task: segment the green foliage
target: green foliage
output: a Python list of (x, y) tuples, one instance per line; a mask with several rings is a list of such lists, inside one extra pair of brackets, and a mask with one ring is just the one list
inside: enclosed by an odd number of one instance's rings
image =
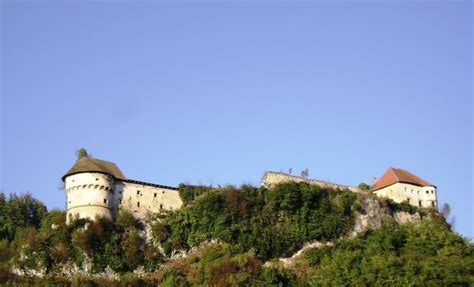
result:
[(91, 153), (90, 155), (85, 148), (79, 148), (81, 149), (77, 149), (75, 154), (76, 154), (77, 161), (82, 158), (85, 157), (91, 157)]
[[(284, 183), (269, 189), (244, 185), (240, 188), (228, 187), (204, 190), (196, 197), (192, 196), (185, 207), (177, 211), (156, 216), (150, 227), (155, 242), (147, 243), (141, 235), (144, 226), (128, 212), (120, 212), (115, 223), (105, 218), (74, 220), (66, 226), (66, 212), (58, 210), (46, 211), (43, 204), (29, 196), (11, 196), (8, 200), (0, 194), (0, 283), (37, 285), (108, 286), (310, 286), (330, 285), (399, 286), (410, 285), (465, 286), (474, 283), (474, 245), (451, 231), (443, 216), (431, 210), (419, 225), (398, 225), (389, 220), (380, 228), (351, 239), (343, 239), (353, 227), (353, 210), (359, 210), (357, 196), (349, 191), (326, 189), (304, 183)], [(92, 262), (93, 272), (101, 272), (108, 266), (122, 275), (121, 281), (88, 277), (63, 278), (57, 275), (63, 263), (70, 261), (81, 267), (87, 259)], [(290, 268), (270, 268), (263, 265), (268, 259), (292, 255), (306, 242), (315, 240), (334, 242), (319, 248), (308, 249)], [(12, 266), (23, 268), (46, 268), (48, 272), (43, 279), (18, 278), (8, 270)], [(180, 259), (164, 260), (157, 243), (169, 253), (200, 246), (186, 257)], [(381, 199), (382, 205), (395, 211), (413, 211), (413, 207)], [(140, 280), (132, 272), (141, 265), (150, 273)]]
[(239, 189), (231, 187), (209, 190), (196, 199), (193, 203), (180, 210), (165, 217), (164, 221), (157, 223), (153, 227), (155, 239), (160, 242), (167, 252), (178, 249), (187, 249), (207, 240), (216, 239), (232, 244), (234, 249), (243, 252), (254, 248), (260, 258), (267, 259), (292, 253), (299, 249), (304, 242), (314, 240), (333, 240), (345, 235), (353, 227), (353, 219), (351, 208), (356, 196), (349, 191), (341, 191), (321, 188), (317, 186), (304, 183), (291, 183), (278, 184), (272, 189), (243, 186)]
[(395, 202), (391, 200), (389, 200), (389, 207), (393, 212), (400, 211), (408, 212), (408, 213), (412, 214), (416, 213), (419, 209), (418, 208), (411, 205), (406, 201), (405, 201), (398, 203)]
[(47, 211), (46, 207), (39, 201), (32, 198), (31, 194), (18, 195), (11, 194), (7, 200), (3, 193), (0, 193), (0, 239), (6, 239), (9, 241), (13, 240), (16, 234), (20, 229), (28, 227), (39, 228), (43, 217), (46, 215)]
[(393, 285), (400, 286), (407, 285), (450, 286), (468, 285), (474, 283), (474, 246), (448, 229), (442, 219), (435, 217), (431, 220), (425, 220), (418, 226), (408, 224), (399, 226), (391, 224), (386, 224), (377, 230), (373, 230), (355, 239), (338, 241), (335, 246), (308, 250), (304, 255), (311, 267), (305, 280), (311, 285), (373, 285), (378, 286)]
[(367, 184), (363, 182), (361, 182), (358, 186), (359, 189), (366, 191), (370, 190), (370, 186)]
[(211, 186), (207, 186), (199, 185), (198, 186), (192, 185), (188, 185), (181, 183), (178, 187), (181, 199), (182, 199), (184, 204), (186, 205), (192, 202), (199, 196), (213, 189)]

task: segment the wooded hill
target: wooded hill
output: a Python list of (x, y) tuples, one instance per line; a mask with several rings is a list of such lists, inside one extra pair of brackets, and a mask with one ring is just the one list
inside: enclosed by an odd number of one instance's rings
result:
[[(47, 211), (43, 204), (29, 195), (0, 197), (0, 282), (45, 284), (60, 283), (68, 285), (85, 283), (115, 286), (119, 284), (174, 286), (225, 286), (242, 285), (249, 286), (389, 285), (468, 285), (474, 283), (474, 245), (451, 230), (442, 215), (433, 210), (421, 210), (406, 204), (397, 204), (385, 199), (378, 199), (368, 194), (355, 194), (349, 191), (327, 189), (304, 183), (284, 183), (269, 189), (250, 186), (216, 188), (180, 185), (180, 190), (185, 206), (175, 212), (151, 215), (145, 222), (137, 221), (131, 213), (121, 212), (115, 223), (101, 217), (94, 221), (79, 219), (69, 225), (65, 225), (65, 212), (58, 210)], [(370, 218), (374, 222), (380, 222), (378, 228), (354, 232), (361, 218)], [(289, 257), (310, 242), (318, 242), (318, 247), (308, 248), (298, 256), (291, 258), (291, 264), (283, 264), (281, 258)], [(396, 213), (412, 215), (419, 220), (404, 224), (397, 224)]]

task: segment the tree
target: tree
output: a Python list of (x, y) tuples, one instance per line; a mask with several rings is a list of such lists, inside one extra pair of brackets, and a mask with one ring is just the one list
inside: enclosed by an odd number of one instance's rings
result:
[(370, 186), (367, 184), (363, 182), (361, 182), (358, 186), (358, 188), (362, 190), (367, 191), (370, 189)]
[(77, 150), (76, 149), (76, 153), (77, 161), (84, 157), (91, 157), (91, 153), (90, 155), (85, 148), (81, 148)]

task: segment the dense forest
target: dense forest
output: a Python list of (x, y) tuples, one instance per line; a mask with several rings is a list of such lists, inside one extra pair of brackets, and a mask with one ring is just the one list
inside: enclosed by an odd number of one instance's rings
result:
[[(381, 207), (391, 212), (420, 213), (422, 220), (416, 223), (400, 224), (385, 218), (381, 227), (352, 235), (357, 215), (364, 213), (363, 199), (372, 195), (356, 194), (346, 190), (333, 190), (303, 183), (286, 183), (270, 188), (248, 186), (216, 188), (180, 185), (180, 190), (185, 206), (178, 211), (151, 215), (144, 222), (136, 220), (132, 214), (121, 211), (115, 222), (103, 218), (74, 220), (69, 226), (65, 224), (65, 212), (60, 210), (48, 211), (42, 203), (28, 195), (0, 195), (0, 283), (19, 284), (109, 285), (208, 286), (295, 286), (360, 285), (469, 285), (474, 283), (474, 245), (466, 239), (451, 231), (442, 214), (432, 210), (417, 209), (405, 204), (396, 204), (387, 199), (376, 200)], [(289, 258), (309, 242), (319, 242), (317, 247), (308, 248), (298, 256), (291, 258), (291, 264), (283, 264), (281, 258)]]

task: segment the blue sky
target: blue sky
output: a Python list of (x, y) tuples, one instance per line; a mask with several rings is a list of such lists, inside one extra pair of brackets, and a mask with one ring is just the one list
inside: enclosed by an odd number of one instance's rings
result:
[(437, 185), (440, 204), (449, 203), (456, 221), (455, 229), (465, 236), (474, 237), (472, 146), (473, 96), (472, 77), (472, 4), (468, 1), (343, 2), (145, 2), (23, 2), (3, 1), (1, 5), (1, 189), (6, 193), (30, 192), (50, 208), (65, 208), (65, 195), (58, 188), (61, 176), (73, 165), (77, 148), (86, 147), (95, 157), (116, 162), (128, 178), (175, 186), (181, 182), (217, 185), (251, 183), (257, 185), (265, 170), (285, 171), (292, 167), (296, 174), (308, 167), (311, 177), (349, 185), (356, 185), (382, 175), (389, 166), (404, 168)]

